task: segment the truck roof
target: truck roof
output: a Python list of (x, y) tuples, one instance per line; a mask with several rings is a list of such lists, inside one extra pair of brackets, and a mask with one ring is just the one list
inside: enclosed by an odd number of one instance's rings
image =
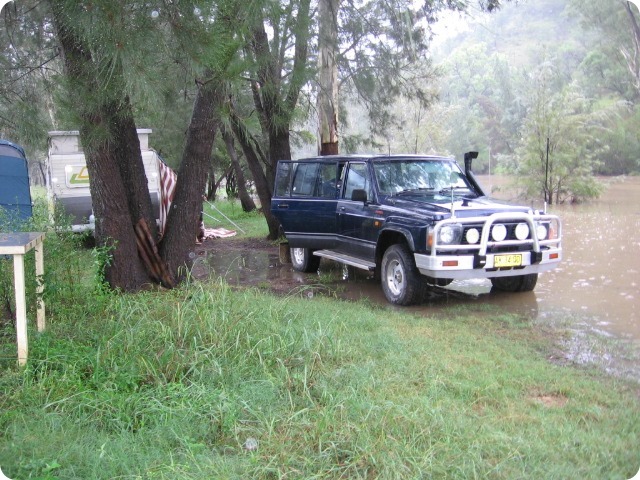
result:
[(454, 157), (435, 155), (411, 154), (347, 154), (343, 155), (335, 155), (308, 157), (299, 159), (285, 160), (281, 160), (281, 162), (306, 162), (310, 161), (317, 162), (334, 162), (340, 160), (361, 160), (384, 161), (397, 161), (411, 159), (415, 159), (435, 161), (454, 161)]

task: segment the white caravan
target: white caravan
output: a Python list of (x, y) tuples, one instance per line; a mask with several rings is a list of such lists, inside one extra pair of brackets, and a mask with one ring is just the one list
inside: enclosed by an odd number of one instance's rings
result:
[[(49, 136), (49, 147), (47, 160), (47, 176), (46, 180), (48, 196), (54, 206), (63, 209), (64, 214), (71, 217), (73, 231), (79, 232), (96, 228), (89, 186), (89, 177), (85, 158), (78, 131), (50, 131)], [(152, 129), (138, 129), (141, 152), (151, 198), (153, 210), (157, 219), (159, 215), (160, 191), (159, 157), (156, 151), (149, 147), (149, 137)]]

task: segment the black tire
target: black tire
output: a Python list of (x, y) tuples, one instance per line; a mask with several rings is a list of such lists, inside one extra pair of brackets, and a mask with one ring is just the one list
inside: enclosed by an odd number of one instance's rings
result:
[(533, 274), (504, 277), (497, 277), (491, 278), (492, 285), (495, 289), (507, 292), (526, 292), (533, 291), (536, 285), (538, 277), (537, 273)]
[(393, 304), (407, 306), (420, 302), (424, 296), (424, 283), (421, 275), (417, 269), (415, 264), (414, 257), (406, 245), (402, 244), (396, 244), (386, 250), (382, 259), (381, 268), (381, 282), (383, 291), (388, 301)]
[(313, 255), (312, 249), (306, 248), (290, 248), (290, 257), (294, 270), (307, 273), (314, 272), (318, 270), (321, 258)]

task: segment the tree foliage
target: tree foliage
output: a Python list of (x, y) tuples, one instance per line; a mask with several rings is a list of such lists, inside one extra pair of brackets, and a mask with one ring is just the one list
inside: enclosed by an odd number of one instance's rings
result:
[[(634, 77), (622, 51), (633, 52), (634, 31), (624, 2), (581, 2), (542, 0), (508, 5), (500, 12), (469, 21), (470, 28), (440, 43), (435, 56), (441, 60), (434, 65), (440, 72), (438, 101), (426, 110), (412, 102), (400, 102), (393, 108), (402, 114), (401, 126), (389, 133), (391, 148), (454, 154), (457, 158), (470, 149), (481, 151), (475, 169), (483, 173), (501, 171), (518, 172), (531, 182), (526, 189), (531, 196), (543, 199), (553, 191), (553, 202), (584, 199), (599, 194), (590, 178), (596, 174), (622, 174), (636, 171), (640, 168), (637, 136), (634, 132), (638, 116), (637, 93), (633, 87)], [(543, 177), (531, 175), (546, 155), (546, 137), (550, 137), (550, 158), (556, 169), (555, 185), (545, 184)], [(565, 166), (571, 178), (562, 171)]]
[(553, 80), (558, 75), (551, 63), (545, 63), (533, 76), (529, 111), (523, 129), (523, 139), (516, 156), (515, 172), (530, 197), (536, 197), (538, 192), (542, 192), (544, 201), (550, 204), (576, 200), (597, 196), (599, 189), (593, 177), (594, 170), (598, 163), (598, 149), (594, 147), (597, 142), (595, 134), (601, 123), (590, 107), (589, 101), (573, 88), (568, 87), (560, 92), (553, 91)]
[[(180, 173), (174, 218), (176, 229), (156, 248), (171, 275), (179, 277), (180, 266), (188, 264), (190, 226), (200, 210), (201, 195), (214, 158), (225, 162), (218, 175), (233, 167), (238, 179), (246, 168), (250, 172), (273, 239), (278, 235), (278, 222), (269, 213), (275, 163), (291, 156), (292, 142), (306, 137), (298, 131), (311, 114), (318, 89), (319, 28), (314, 4), (308, 0), (255, 1), (251, 2), (182, 0), (141, 2), (94, 0), (80, 4), (67, 0), (51, 0), (24, 11), (12, 6), (4, 14), (8, 40), (0, 70), (4, 81), (0, 94), (0, 128), (28, 141), (41, 138), (49, 126), (75, 129), (80, 123), (94, 170), (90, 175), (99, 175), (98, 157), (103, 165), (112, 165), (122, 191), (107, 179), (104, 190), (127, 200), (118, 222), (135, 232), (127, 240), (113, 229), (114, 248), (131, 246), (140, 217), (153, 233), (153, 221), (147, 215), (132, 131), (142, 122), (156, 130), (157, 143)], [(571, 186), (563, 171), (617, 173), (638, 167), (638, 143), (628, 131), (638, 125), (637, 92), (630, 80), (634, 32), (628, 9), (621, 3), (615, 17), (630, 28), (614, 30), (615, 23), (603, 17), (583, 19), (593, 34), (553, 39), (554, 32), (578, 31), (578, 24), (563, 16), (566, 4), (544, 0), (529, 4), (509, 4), (508, 13), (517, 19), (507, 24), (504, 16), (493, 16), (496, 30), (516, 37), (482, 39), (479, 29), (467, 35), (476, 45), (460, 42), (447, 52), (447, 61), (437, 66), (429, 58), (433, 39), (430, 25), (447, 10), (464, 12), (473, 7), (490, 13), (503, 6), (497, 1), (428, 0), (418, 3), (405, 0), (345, 0), (334, 3), (337, 13), (337, 72), (341, 102), (353, 111), (342, 117), (358, 128), (356, 136), (340, 131), (345, 149), (357, 149), (365, 140), (376, 141), (388, 150), (450, 152), (458, 155), (472, 147), (484, 153), (479, 168), (532, 169), (540, 163), (540, 149), (545, 135), (558, 141), (552, 145), (555, 184), (543, 186), (554, 191), (553, 201), (583, 197), (595, 191), (585, 183)], [(78, 76), (62, 78), (48, 4), (60, 9), (57, 21), (73, 35), (72, 45), (82, 59)], [(550, 22), (531, 22), (525, 17), (549, 11), (564, 27)], [(523, 41), (536, 29), (544, 32), (549, 41)], [(518, 56), (508, 56), (506, 44), (524, 44)], [(219, 126), (224, 126), (225, 142), (214, 142)], [(105, 202), (102, 216), (117, 211)], [(444, 75), (439, 91), (435, 88), (438, 75)], [(545, 88), (535, 84), (545, 76)], [(621, 40), (618, 52), (610, 45)], [(591, 0), (594, 13), (600, 4)], [(554, 65), (552, 76), (546, 66)]]

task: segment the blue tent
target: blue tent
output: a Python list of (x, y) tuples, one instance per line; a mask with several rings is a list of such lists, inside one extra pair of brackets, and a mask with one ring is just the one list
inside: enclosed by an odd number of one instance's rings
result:
[(26, 156), (23, 148), (6, 140), (0, 140), (0, 209), (5, 211), (1, 213), (8, 215), (10, 219), (20, 222), (30, 218), (32, 214), (32, 205), (29, 182), (29, 177)]

